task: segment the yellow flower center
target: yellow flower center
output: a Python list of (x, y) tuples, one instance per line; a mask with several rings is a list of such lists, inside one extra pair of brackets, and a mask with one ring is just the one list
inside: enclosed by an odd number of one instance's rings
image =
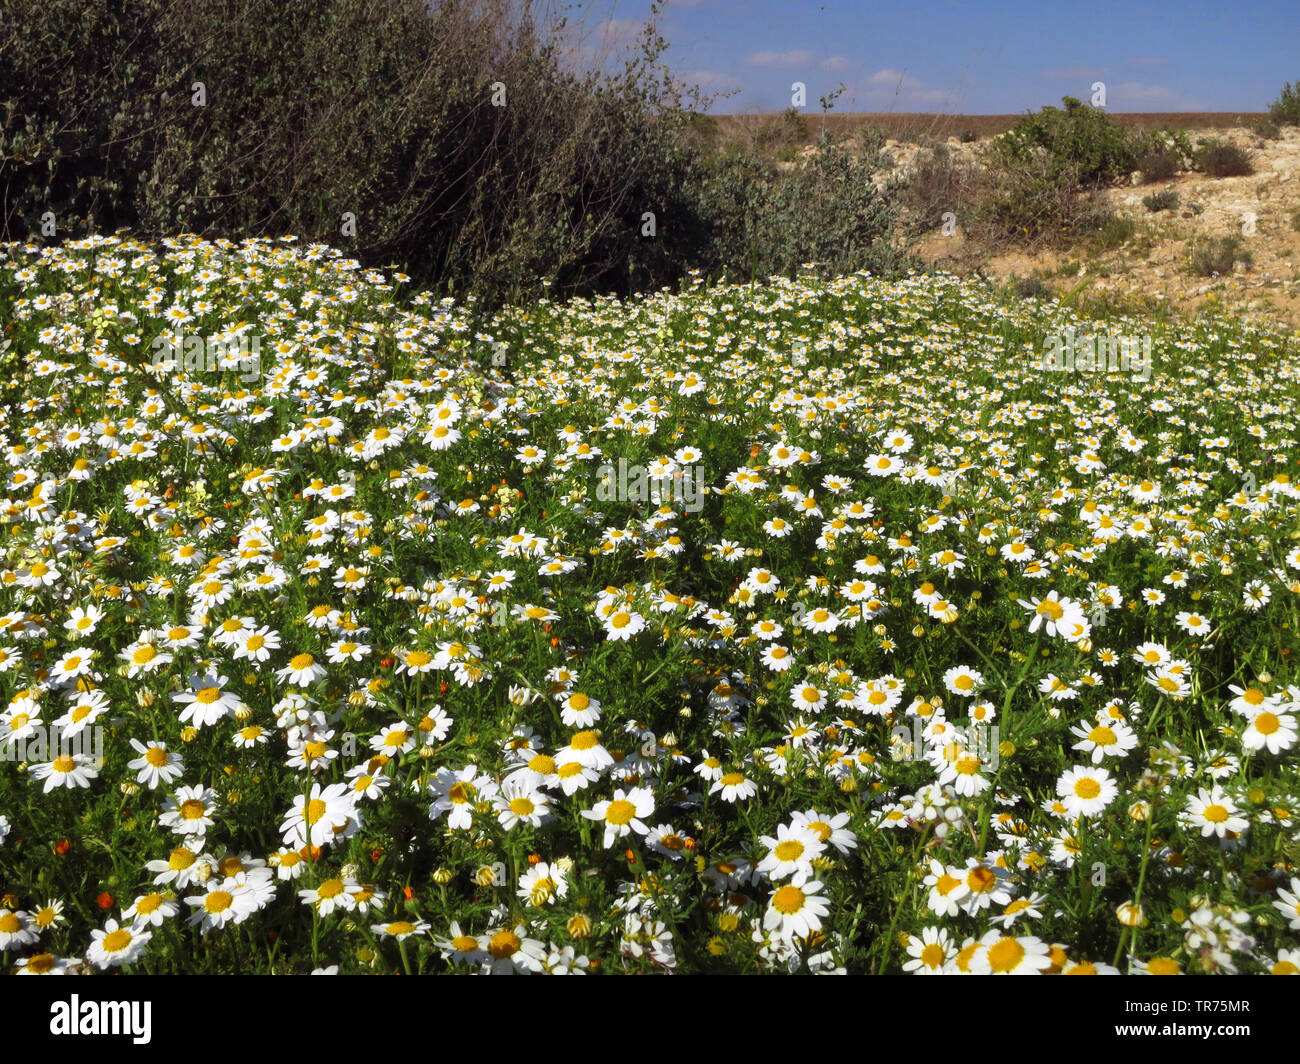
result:
[(608, 805), (605, 817), (607, 823), (620, 826), (628, 823), (635, 817), (636, 809), (634, 804), (625, 800), (615, 800)]
[(992, 971), (1004, 973), (1014, 971), (1019, 965), (1025, 955), (1025, 950), (1015, 938), (1005, 937), (989, 948), (988, 953), (989, 964)]
[(513, 956), (521, 947), (522, 943), (518, 936), (509, 930), (502, 930), (492, 936), (488, 945), (488, 951), (494, 958), (501, 959)]
[(773, 851), (778, 860), (785, 862), (795, 861), (804, 854), (805, 846), (797, 840), (787, 840), (778, 844)]
[(772, 907), (784, 915), (791, 915), (799, 912), (803, 907), (805, 895), (801, 889), (788, 885), (777, 890), (772, 897)]

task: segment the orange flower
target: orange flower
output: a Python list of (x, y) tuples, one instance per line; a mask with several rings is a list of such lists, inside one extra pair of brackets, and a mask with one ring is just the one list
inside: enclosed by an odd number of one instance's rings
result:
[(55, 855), (62, 856), (67, 854), (70, 848), (70, 843), (68, 839), (61, 839), (55, 844), (54, 849)]
[(100, 910), (108, 910), (113, 906), (115, 899), (111, 893), (106, 891), (100, 893), (97, 897), (96, 901), (97, 905)]
[(409, 885), (403, 886), (403, 894), (406, 900), (412, 900), (414, 896), (413, 888)]
[(527, 859), (530, 866), (534, 866), (540, 862), (541, 858), (540, 854), (534, 853), (529, 854)]
[(377, 847), (372, 850), (370, 855), (372, 862), (377, 863), (384, 855), (385, 850), (381, 847)]

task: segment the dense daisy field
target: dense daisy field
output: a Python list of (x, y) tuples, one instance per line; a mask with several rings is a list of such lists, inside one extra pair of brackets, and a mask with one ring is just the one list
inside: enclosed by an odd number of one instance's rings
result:
[(891, 285), (865, 276), (685, 290), (642, 301), (544, 302), (481, 319), (320, 245), (99, 239), (53, 247), (0, 245), (4, 484), (0, 523), (0, 959), (15, 972), (719, 972), (1300, 973), (1300, 775), (1296, 772), (1300, 629), (1300, 358), (1296, 338), (1242, 322), (1083, 321), (1056, 304), (998, 302), (982, 286), (920, 275)]

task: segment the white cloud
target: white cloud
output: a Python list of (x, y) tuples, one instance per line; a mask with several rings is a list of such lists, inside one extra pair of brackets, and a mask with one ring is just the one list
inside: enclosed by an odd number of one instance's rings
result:
[(839, 70), (851, 68), (854, 65), (852, 61), (841, 55), (834, 55), (827, 59), (822, 61), (820, 65), (823, 70)]
[(950, 91), (930, 87), (916, 77), (888, 68), (876, 71), (866, 78), (864, 83), (851, 88), (853, 102), (867, 105), (866, 109), (876, 109), (886, 105), (884, 109), (904, 111), (932, 107), (946, 108), (952, 103), (953, 95)]
[(1133, 82), (1127, 82), (1108, 86), (1107, 110), (1114, 111), (1157, 110), (1203, 110), (1201, 103), (1165, 86)]
[(813, 53), (807, 50), (793, 50), (784, 52), (764, 51), (757, 52), (748, 57), (747, 62), (751, 65), (773, 68), (787, 69), (811, 65), (814, 61)]

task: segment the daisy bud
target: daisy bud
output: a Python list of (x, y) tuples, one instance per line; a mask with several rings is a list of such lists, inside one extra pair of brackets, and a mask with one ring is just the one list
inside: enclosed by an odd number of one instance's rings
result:
[(1117, 917), (1120, 923), (1130, 927), (1144, 927), (1148, 921), (1140, 905), (1130, 902), (1125, 902), (1118, 906), (1116, 911)]
[(440, 885), (444, 885), (450, 882), (453, 877), (452, 872), (444, 867), (439, 867), (432, 872), (431, 877), (432, 881)]
[(568, 934), (575, 939), (584, 939), (590, 936), (592, 929), (592, 922), (586, 914), (577, 913), (568, 920), (567, 927)]
[(181, 738), (184, 743), (191, 743), (198, 737), (198, 730), (191, 726), (186, 726), (181, 733)]
[(157, 698), (152, 691), (141, 689), (136, 691), (136, 700), (139, 707), (145, 709), (151, 708)]
[(1128, 809), (1129, 818), (1139, 821), (1144, 822), (1149, 818), (1151, 809), (1150, 804), (1142, 800), (1132, 802)]

